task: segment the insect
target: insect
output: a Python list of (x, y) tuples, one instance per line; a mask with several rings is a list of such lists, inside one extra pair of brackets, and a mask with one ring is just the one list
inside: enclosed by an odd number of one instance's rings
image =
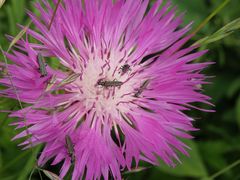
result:
[(106, 87), (106, 88), (111, 87), (118, 87), (122, 85), (123, 83), (123, 82), (115, 80), (111, 81), (105, 81), (101, 79), (97, 82), (97, 85), (100, 85)]
[(134, 95), (134, 97), (139, 97), (146, 88), (148, 85), (150, 81), (149, 80), (145, 80), (144, 82), (137, 91)]
[(44, 77), (48, 75), (46, 68), (46, 64), (42, 55), (40, 54), (38, 54), (37, 57), (37, 61), (39, 66), (39, 70), (42, 78), (43, 77)]
[(74, 145), (69, 135), (66, 135), (65, 139), (68, 153), (71, 158), (71, 163), (74, 163), (75, 161), (74, 146)]
[(130, 69), (131, 71), (130, 66), (129, 64), (125, 64), (120, 68), (122, 72), (122, 75), (129, 71)]

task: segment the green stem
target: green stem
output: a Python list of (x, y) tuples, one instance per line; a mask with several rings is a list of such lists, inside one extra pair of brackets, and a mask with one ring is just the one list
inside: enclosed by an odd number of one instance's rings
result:
[[(14, 92), (16, 95), (20, 108), (23, 109), (23, 106), (21, 101), (20, 98), (19, 94), (16, 87), (13, 82), (12, 76), (8, 73), (8, 61), (6, 55), (5, 55), (1, 45), (0, 46), (0, 50), (3, 55), (4, 60), (6, 69), (7, 69), (7, 72), (8, 78), (13, 88)], [(26, 119), (26, 114), (24, 114), (24, 118), (25, 130), (28, 136), (29, 135), (30, 135), (27, 124)], [(29, 143), (31, 146), (32, 148), (32, 142), (31, 138), (28, 138)], [(11, 46), (9, 46), (9, 50), (8, 48), (7, 52), (9, 51)], [(32, 152), (33, 154), (33, 149)]]
[(55, 8), (52, 16), (48, 27), (48, 30), (50, 30), (52, 24), (56, 14), (58, 8), (62, 0), (58, 0), (57, 4)]
[(216, 173), (211, 176), (210, 179), (214, 179), (219, 176), (223, 174), (233, 168), (237, 166), (238, 165), (240, 165), (240, 159), (236, 161), (235, 162), (228, 166)]
[(231, 0), (226, 0), (218, 6), (204, 21), (190, 34), (195, 34), (205, 26), (210, 20), (224, 8), (230, 1)]

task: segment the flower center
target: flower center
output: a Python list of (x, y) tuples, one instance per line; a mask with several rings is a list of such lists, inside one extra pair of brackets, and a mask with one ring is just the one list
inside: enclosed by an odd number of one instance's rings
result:
[(119, 104), (123, 101), (128, 102), (132, 98), (134, 90), (130, 80), (130, 67), (128, 64), (122, 65), (116, 65), (111, 63), (111, 61), (102, 61), (92, 60), (88, 62), (88, 63), (83, 72), (82, 80), (78, 82), (82, 89), (81, 88), (84, 98), (85, 107), (88, 109), (96, 108), (96, 111), (102, 112), (106, 111), (110, 113), (114, 107), (116, 109)]

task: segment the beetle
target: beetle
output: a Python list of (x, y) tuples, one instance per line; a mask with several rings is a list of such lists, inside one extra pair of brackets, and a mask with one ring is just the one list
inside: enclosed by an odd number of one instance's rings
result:
[(42, 55), (40, 54), (37, 55), (37, 60), (39, 67), (39, 71), (41, 75), (41, 77), (44, 77), (48, 75), (46, 68), (46, 64)]
[(96, 83), (99, 85), (103, 86), (107, 88), (110, 87), (120, 87), (123, 83), (123, 82), (115, 80), (111, 81), (105, 81), (101, 79)]
[(119, 69), (121, 69), (122, 75), (126, 73), (131, 70), (131, 69), (129, 64), (125, 64)]
[(66, 135), (65, 140), (68, 153), (71, 158), (71, 163), (74, 163), (75, 161), (75, 160), (74, 145), (69, 135)]

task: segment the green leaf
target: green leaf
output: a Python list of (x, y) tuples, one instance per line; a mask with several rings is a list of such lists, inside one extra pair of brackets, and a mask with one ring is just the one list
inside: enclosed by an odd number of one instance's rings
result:
[(237, 100), (236, 109), (236, 118), (238, 123), (239, 129), (240, 127), (240, 93)]
[(25, 164), (25, 165), (20, 172), (20, 174), (18, 176), (17, 180), (26, 180), (29, 174), (32, 170), (32, 169), (37, 167), (35, 167), (36, 165), (36, 154), (39, 153), (39, 152), (41, 148), (41, 146), (38, 146), (33, 149), (35, 150), (32, 150), (32, 153), (28, 160)]
[[(224, 159), (224, 155), (229, 149), (229, 143), (223, 141), (217, 140), (208, 140), (199, 143), (199, 147), (202, 153), (203, 152), (204, 152), (202, 158), (206, 160), (204, 161), (214, 169), (220, 169), (226, 166), (227, 164), (226, 160)], [(210, 157), (212, 158), (209, 158)]]
[(191, 177), (196, 177), (200, 178), (207, 177), (208, 175), (207, 171), (203, 163), (200, 155), (198, 149), (197, 145), (192, 141), (190, 140), (185, 140), (185, 142), (192, 150), (189, 151), (190, 157), (187, 157), (183, 155), (180, 155), (180, 159), (182, 162), (182, 164), (178, 164), (177, 167), (173, 168), (171, 168), (165, 165), (159, 166), (159, 170), (174, 175), (178, 176)]
[(235, 76), (232, 74), (227, 72), (223, 72), (221, 73), (215, 73), (216, 78), (215, 76), (214, 78), (210, 80), (212, 84), (213, 85), (209, 85), (205, 86), (204, 87), (207, 93), (211, 98), (212, 96), (212, 100), (211, 100), (214, 104), (218, 102), (227, 95), (228, 91), (227, 90), (230, 85), (231, 85), (232, 81), (232, 78), (233, 80)]
[(31, 20), (17, 35), (18, 36), (15, 36), (11, 42), (7, 51), (9, 51), (18, 41), (18, 39), (19, 41), (26, 32), (30, 26), (32, 22)]
[(25, 14), (26, 0), (18, 0), (16, 1), (8, 1), (12, 4), (7, 4), (6, 7), (6, 11), (8, 19), (9, 25), (8, 30), (8, 34), (9, 32), (13, 35), (16, 34), (16, 23), (19, 23), (23, 21), (24, 19)]
[(235, 80), (233, 80), (229, 86), (227, 94), (229, 98), (230, 96), (230, 98), (234, 96), (236, 92), (237, 93), (240, 89), (240, 77), (236, 78)]
[(199, 44), (201, 45), (205, 45), (215, 42), (224, 38), (230, 35), (231, 34), (235, 31), (239, 29), (240, 29), (240, 18), (238, 18), (234, 20), (229, 23), (220, 29), (216, 32), (209, 36), (203, 38), (199, 40), (195, 43), (193, 44), (195, 45)]
[(207, 16), (208, 12), (206, 12), (206, 6), (203, 0), (196, 0), (192, 1), (186, 0), (181, 0), (181, 2), (178, 1), (180, 0), (173, 0), (173, 4), (177, 6), (180, 12), (182, 12), (186, 11), (186, 14), (184, 18), (185, 23), (188, 23), (194, 21), (194, 26), (196, 26), (202, 22), (205, 18)]

